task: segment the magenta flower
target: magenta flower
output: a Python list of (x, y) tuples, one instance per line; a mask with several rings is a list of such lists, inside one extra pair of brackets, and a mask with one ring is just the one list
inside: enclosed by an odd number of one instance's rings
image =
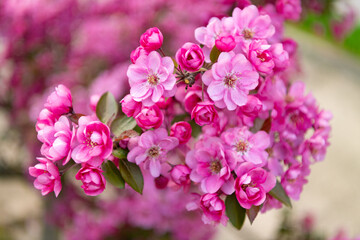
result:
[(197, 124), (201, 126), (208, 125), (206, 124), (211, 124), (217, 122), (219, 118), (216, 110), (213, 103), (211, 102), (200, 102), (196, 104), (191, 113), (191, 119), (194, 119)]
[(120, 101), (122, 109), (123, 112), (129, 117), (133, 117), (133, 116), (138, 114), (141, 110), (142, 104), (133, 100), (132, 96), (129, 94), (128, 94)]
[(135, 50), (131, 52), (130, 58), (132, 63), (135, 64), (137, 59), (141, 56), (146, 56), (150, 53), (149, 52), (145, 50), (142, 46), (140, 46), (135, 49)]
[(272, 53), (270, 49), (271, 45), (268, 44), (266, 40), (253, 40), (250, 44), (248, 49), (247, 50), (246, 49), (248, 58), (255, 68), (260, 72), (267, 74), (271, 74), (274, 67), (275, 67), (275, 62), (274, 64)]
[(175, 85), (176, 81), (175, 77), (173, 74), (174, 68), (174, 64), (170, 57), (161, 57), (159, 53), (153, 51), (147, 56), (141, 56), (137, 59), (136, 63), (129, 66), (127, 73), (131, 89), (130, 88), (130, 93), (134, 100), (138, 102), (142, 102), (146, 106), (151, 106), (158, 102), (162, 96), (166, 97), (170, 97), (174, 96), (176, 89)]
[(188, 122), (182, 121), (173, 124), (170, 130), (170, 136), (172, 136), (178, 138), (179, 142), (179, 144), (184, 144), (188, 142), (190, 140), (192, 131), (191, 125)]
[(291, 20), (298, 21), (300, 18), (301, 12), (302, 10), (301, 5), (301, 1), (299, 0), (277, 0), (276, 3), (276, 9), (278, 13), (282, 15), (285, 19), (289, 19)]
[(77, 138), (77, 144), (73, 150), (71, 156), (76, 163), (87, 164), (95, 167), (100, 166), (103, 161), (110, 156), (113, 148), (113, 144), (112, 140), (110, 136), (110, 131), (108, 126), (99, 121), (94, 121), (92, 117), (84, 116), (79, 118), (79, 125), (76, 136)]
[(198, 45), (193, 43), (187, 42), (177, 51), (175, 57), (177, 62), (180, 66), (183, 69), (187, 71), (194, 72), (199, 70), (202, 66), (204, 62), (204, 55), (202, 50)]
[(289, 197), (290, 197), (295, 200), (299, 200), (302, 189), (304, 185), (308, 182), (306, 178), (310, 173), (310, 170), (308, 165), (295, 164), (295, 165), (290, 166), (289, 168), (284, 174), (281, 179), (281, 183)]
[(166, 159), (167, 152), (175, 148), (179, 143), (178, 139), (174, 137), (169, 137), (167, 131), (163, 128), (159, 128), (159, 129), (147, 131), (145, 132), (139, 137), (137, 146), (133, 147), (128, 154), (128, 160), (135, 163), (139, 165), (144, 162), (145, 168), (150, 169), (150, 172), (153, 177), (157, 177), (160, 176), (161, 169), (161, 165)]
[(206, 193), (216, 193), (220, 189), (224, 192), (229, 195), (234, 191), (233, 184), (234, 180), (231, 174), (231, 170), (233, 169), (233, 164), (230, 158), (225, 154), (225, 150), (223, 145), (221, 139), (214, 137), (208, 138), (199, 144), (196, 145), (194, 150), (188, 152), (186, 156), (186, 163), (192, 170), (190, 175), (190, 179), (195, 182), (201, 182), (201, 190)]
[[(193, 109), (197, 104), (198, 103), (202, 101), (202, 90), (201, 86), (196, 85), (187, 90), (186, 94), (185, 92), (185, 96), (179, 101), (182, 101), (184, 103), (184, 107), (187, 112), (190, 113), (191, 113)], [(209, 98), (206, 92), (205, 92), (204, 96), (204, 100), (205, 102), (209, 101)]]
[(87, 165), (83, 166), (78, 172), (75, 177), (77, 180), (81, 180), (83, 184), (81, 187), (87, 195), (91, 196), (95, 196), (98, 195), (104, 191), (106, 185), (106, 181), (104, 176), (100, 173), (104, 172), (99, 168)]
[(51, 112), (54, 114), (59, 116), (70, 112), (72, 108), (72, 98), (70, 90), (66, 87), (61, 84), (56, 87), (54, 92), (51, 93), (46, 102), (44, 106)]
[(202, 219), (205, 224), (209, 224), (214, 222), (218, 223), (222, 222), (221, 223), (225, 226), (228, 220), (227, 216), (225, 214), (225, 204), (223, 200), (216, 194), (207, 193), (207, 194), (202, 195), (200, 199), (200, 207), (203, 211), (204, 215), (203, 215)]
[(133, 116), (136, 121), (137, 125), (143, 129), (147, 130), (152, 128), (156, 129), (160, 127), (162, 124), (164, 120), (164, 115), (163, 113), (157, 105), (154, 105), (149, 107), (143, 106), (139, 112), (137, 114)]
[(236, 8), (234, 9), (233, 14), (234, 22), (236, 30), (237, 28), (237, 32), (244, 40), (261, 39), (266, 39), (272, 37), (275, 32), (275, 28), (271, 22), (271, 18), (267, 15), (260, 15), (257, 7), (253, 5), (250, 5), (241, 10), (242, 9)]
[(266, 200), (266, 195), (271, 189), (275, 187), (276, 183), (276, 179), (273, 175), (262, 168), (258, 167), (251, 163), (247, 162), (240, 165), (236, 172), (237, 176), (235, 183), (235, 192), (237, 199), (239, 203), (243, 208), (250, 209), (253, 205), (260, 206)]
[(49, 126), (38, 132), (38, 138), (43, 144), (41, 148), (41, 154), (50, 160), (55, 161), (63, 159), (63, 166), (70, 160), (71, 152), (71, 145), (75, 136), (75, 129), (71, 125), (70, 121), (65, 116), (61, 116), (57, 122), (55, 123), (53, 127)]
[(44, 108), (46, 109), (42, 109), (37, 119), (36, 126), (36, 131), (39, 131), (43, 129), (48, 126), (54, 126), (54, 125), (58, 118), (58, 116), (48, 110), (48, 109)]
[(285, 49), (284, 51), (283, 44), (281, 43), (274, 43), (276, 44), (272, 44), (270, 50), (272, 54), (273, 60), (275, 64), (275, 69), (279, 71), (286, 69), (289, 65), (290, 63), (289, 59), (289, 55), (287, 51)]
[(184, 187), (184, 191), (187, 192), (189, 190), (191, 182), (190, 178), (190, 174), (191, 170), (188, 166), (179, 164), (181, 165), (178, 165), (174, 166), (170, 172), (171, 179), (179, 186), (183, 186)]
[(216, 39), (215, 44), (215, 46), (222, 52), (229, 52), (233, 50), (236, 46), (237, 42), (236, 44), (235, 38), (233, 35), (229, 34), (222, 34)]
[(253, 68), (252, 64), (248, 61), (244, 55), (238, 54), (234, 56), (229, 53), (221, 53), (219, 57), (218, 62), (214, 64), (211, 71), (208, 71), (203, 75), (202, 80), (208, 87), (207, 91), (210, 98), (214, 101), (216, 106), (220, 108), (226, 108), (231, 111), (236, 109), (237, 106), (242, 106), (246, 104), (249, 91), (257, 87), (259, 75)]
[(140, 44), (146, 51), (150, 52), (158, 49), (161, 48), (163, 41), (163, 36), (161, 32), (158, 28), (155, 27), (147, 29), (145, 33), (143, 33), (140, 39)]
[(248, 130), (246, 126), (239, 128), (233, 128), (229, 129), (221, 135), (222, 140), (229, 146), (232, 151), (232, 155), (236, 162), (244, 162), (242, 161), (250, 162), (258, 166), (262, 166), (266, 165), (268, 156), (266, 150), (270, 145), (270, 138), (266, 132), (260, 131), (254, 134)]
[(36, 178), (34, 182), (34, 187), (39, 190), (41, 190), (41, 194), (44, 196), (53, 191), (54, 191), (56, 197), (58, 196), (60, 192), (62, 187), (60, 174), (58, 168), (49, 160), (45, 158), (37, 158), (37, 159), (40, 163), (37, 164), (33, 167), (29, 167), (29, 174), (34, 177), (36, 177)]

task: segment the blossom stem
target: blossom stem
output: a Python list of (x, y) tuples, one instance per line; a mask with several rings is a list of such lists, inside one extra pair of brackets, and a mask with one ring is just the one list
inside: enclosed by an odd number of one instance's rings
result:
[(162, 48), (159, 48), (159, 51), (164, 58), (166, 56), (163, 51)]

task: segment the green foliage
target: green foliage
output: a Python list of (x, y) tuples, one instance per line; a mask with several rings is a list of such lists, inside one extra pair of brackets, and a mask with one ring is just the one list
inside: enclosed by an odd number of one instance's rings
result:
[(122, 177), (119, 171), (119, 170), (112, 161), (107, 161), (102, 164), (103, 174), (108, 182), (109, 182), (113, 185), (121, 189), (123, 189), (125, 185), (124, 179)]
[(118, 104), (115, 99), (113, 95), (109, 92), (107, 92), (103, 94), (99, 100), (96, 107), (96, 114), (100, 121), (106, 124), (106, 123), (117, 115), (118, 111)]
[(241, 229), (243, 225), (245, 220), (246, 210), (240, 206), (237, 199), (235, 195), (235, 193), (234, 193), (231, 195), (227, 196), (225, 202), (226, 210), (226, 214), (228, 217), (233, 226), (239, 230)]
[(132, 163), (124, 159), (120, 159), (119, 164), (120, 171), (121, 175), (127, 184), (131, 187), (136, 191), (142, 194), (143, 189), (144, 185), (144, 182), (142, 173), (139, 167), (134, 163)]

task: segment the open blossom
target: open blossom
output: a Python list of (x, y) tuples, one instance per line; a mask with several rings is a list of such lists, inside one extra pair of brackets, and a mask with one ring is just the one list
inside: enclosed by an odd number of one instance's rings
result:
[(204, 62), (204, 55), (202, 50), (198, 45), (193, 43), (187, 42), (177, 51), (175, 57), (177, 62), (181, 68), (187, 71), (194, 72), (200, 69), (202, 66)]
[(209, 224), (214, 222), (219, 223), (221, 222), (225, 227), (226, 224), (228, 219), (226, 215), (225, 214), (225, 204), (223, 200), (215, 193), (208, 193), (203, 195), (202, 195), (200, 199), (200, 207), (202, 210), (204, 215), (203, 215), (202, 219), (205, 224)]
[(271, 189), (275, 187), (276, 183), (276, 179), (273, 175), (262, 168), (256, 167), (253, 163), (248, 162), (240, 165), (236, 172), (237, 176), (235, 183), (235, 192), (237, 199), (239, 203), (243, 208), (250, 209), (253, 205), (260, 206), (266, 200), (266, 195)]
[(49, 160), (45, 158), (37, 158), (37, 159), (40, 163), (36, 164), (34, 167), (30, 167), (29, 170), (29, 174), (34, 177), (36, 177), (35, 181), (34, 182), (34, 187), (37, 189), (41, 190), (42, 195), (46, 195), (51, 192), (54, 191), (56, 197), (58, 196), (60, 192), (62, 187), (60, 174), (58, 168)]
[(267, 161), (268, 154), (266, 150), (270, 145), (270, 138), (266, 132), (260, 131), (254, 134), (245, 126), (240, 128), (233, 128), (229, 129), (220, 136), (226, 144), (231, 147), (232, 152), (232, 156), (236, 159), (237, 162), (250, 162), (258, 166), (264, 166)]
[(45, 108), (46, 109), (42, 109), (37, 119), (36, 126), (36, 131), (39, 131), (43, 129), (47, 126), (52, 126), (54, 125), (58, 118), (58, 116), (51, 112), (49, 110)]
[(144, 162), (145, 168), (150, 169), (150, 172), (153, 177), (157, 177), (160, 176), (161, 170), (161, 165), (166, 159), (167, 152), (175, 148), (179, 143), (178, 139), (174, 137), (169, 137), (167, 131), (163, 128), (159, 128), (159, 129), (147, 131), (145, 132), (139, 137), (137, 146), (133, 147), (128, 154), (128, 160), (135, 163), (139, 165)]
[(138, 102), (142, 102), (146, 106), (151, 106), (158, 102), (162, 96), (166, 97), (170, 97), (174, 96), (176, 89), (175, 82), (176, 84), (176, 79), (173, 74), (174, 68), (174, 64), (170, 57), (161, 57), (160, 54), (154, 51), (147, 56), (141, 56), (137, 59), (136, 63), (129, 66), (127, 73), (131, 89), (130, 88), (130, 93), (134, 100)]
[(285, 19), (289, 19), (292, 20), (297, 21), (300, 19), (300, 15), (302, 10), (301, 5), (301, 1), (299, 0), (277, 0), (276, 3), (276, 9), (278, 13), (282, 15)]
[(70, 90), (66, 87), (61, 84), (56, 87), (54, 92), (51, 93), (46, 102), (44, 106), (51, 112), (59, 116), (70, 112), (72, 108), (72, 98)]
[(173, 124), (170, 130), (170, 135), (179, 139), (179, 143), (182, 144), (186, 143), (190, 140), (192, 131), (191, 125), (187, 122), (183, 121), (179, 122), (175, 122), (177, 123)]
[(164, 115), (163, 113), (157, 105), (154, 105), (149, 107), (143, 106), (139, 112), (135, 115), (133, 116), (136, 121), (137, 125), (143, 129), (147, 130), (153, 128), (155, 129), (160, 127), (162, 124), (164, 120)]
[(221, 53), (219, 57), (218, 62), (213, 65), (212, 70), (205, 72), (202, 78), (203, 81), (208, 87), (207, 91), (210, 97), (218, 108), (226, 108), (231, 111), (236, 109), (237, 106), (242, 106), (246, 104), (249, 91), (257, 87), (259, 75), (253, 68), (252, 64), (248, 61), (244, 55), (240, 54), (235, 55), (228, 53)]
[(287, 51), (284, 48), (282, 43), (274, 43), (276, 44), (272, 44), (270, 50), (271, 51), (273, 60), (275, 64), (275, 69), (278, 70), (282, 70), (286, 69), (289, 65), (290, 64), (289, 59), (289, 55)]
[(194, 119), (197, 124), (201, 126), (217, 122), (219, 118), (216, 110), (213, 103), (211, 102), (200, 102), (196, 104), (191, 113), (191, 119)]
[(110, 131), (108, 126), (99, 121), (95, 120), (91, 117), (87, 116), (84, 116), (79, 118), (79, 126), (76, 135), (78, 144), (76, 146), (73, 150), (71, 155), (73, 159), (76, 163), (87, 164), (95, 167), (100, 166), (103, 161), (110, 156), (113, 148), (113, 144), (112, 140), (110, 136)]
[(46, 127), (38, 132), (38, 138), (43, 144), (41, 148), (41, 154), (48, 158), (50, 160), (55, 161), (63, 159), (63, 166), (70, 160), (71, 152), (71, 146), (73, 139), (75, 136), (75, 128), (71, 129), (72, 127), (70, 121), (65, 116), (61, 116), (58, 121), (53, 125), (55, 126), (50, 126)]
[(149, 52), (152, 51), (159, 49), (162, 45), (163, 41), (163, 36), (161, 32), (158, 28), (154, 27), (152, 28), (147, 29), (145, 33), (143, 33), (140, 39), (140, 44), (145, 50)]
[(106, 185), (106, 181), (104, 176), (100, 173), (104, 172), (99, 168), (87, 165), (86, 165), (80, 169), (76, 175), (75, 178), (82, 181), (83, 185), (81, 186), (86, 194), (91, 196), (95, 196), (98, 195), (104, 191)]
[(183, 186), (184, 187), (184, 191), (187, 191), (189, 188), (191, 183), (190, 176), (191, 169), (188, 166), (179, 164), (179, 165), (174, 166), (170, 172), (171, 179), (179, 186)]
[(290, 197), (295, 200), (299, 200), (301, 192), (302, 192), (303, 185), (307, 183), (308, 182), (306, 178), (310, 173), (310, 170), (308, 165), (296, 164), (291, 166), (290, 166), (288, 170), (283, 175), (281, 180), (281, 184), (288, 195)]
[(214, 137), (205, 140), (205, 142), (196, 145), (195, 149), (188, 152), (186, 156), (186, 163), (192, 170), (190, 175), (190, 179), (195, 182), (201, 182), (201, 188), (203, 192), (208, 193), (216, 193), (220, 189), (227, 194), (231, 194), (234, 190), (233, 186), (234, 180), (232, 176), (231, 172), (233, 168), (233, 163), (229, 157), (225, 153), (225, 149), (221, 142), (221, 139)]
[(269, 15), (260, 15), (258, 8), (254, 5), (250, 5), (241, 10), (242, 9), (236, 8), (234, 9), (233, 14), (234, 24), (238, 34), (245, 40), (260, 39), (266, 39), (272, 37), (275, 32), (275, 28), (272, 24)]
[(253, 40), (250, 44), (248, 50), (247, 48), (248, 58), (253, 65), (258, 71), (263, 73), (268, 74), (272, 73), (272, 71), (275, 65), (273, 58), (272, 53), (270, 49), (271, 45), (268, 44), (266, 40)]

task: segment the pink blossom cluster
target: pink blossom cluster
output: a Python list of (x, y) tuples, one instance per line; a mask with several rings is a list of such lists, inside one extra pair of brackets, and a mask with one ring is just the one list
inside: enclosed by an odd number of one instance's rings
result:
[[(140, 169), (146, 175), (151, 175), (145, 181), (153, 181), (158, 189), (170, 188), (176, 190), (181, 189), (193, 198), (186, 205), (188, 210), (201, 209), (203, 222), (227, 224), (225, 200), (234, 195), (238, 205), (243, 209), (265, 211), (282, 206), (286, 201), (271, 190), (280, 188), (290, 199), (298, 200), (310, 171), (310, 165), (324, 159), (329, 143), (331, 112), (319, 109), (313, 96), (305, 93), (305, 83), (289, 79), (296, 68), (296, 42), (283, 37), (282, 32), (284, 17), (279, 16), (279, 10), (271, 4), (261, 8), (244, 3), (243, 7), (234, 9), (231, 17), (211, 18), (207, 26), (195, 29), (196, 42), (186, 42), (176, 52), (175, 57), (164, 55), (166, 36), (156, 27), (148, 29), (141, 35), (138, 46), (131, 54), (131, 63), (126, 72), (131, 91), (120, 101), (123, 117), (119, 120), (134, 121), (137, 126), (115, 134), (112, 118), (102, 123), (94, 116), (74, 113), (71, 103), (71, 96), (65, 87), (60, 87), (50, 95), (37, 123), (38, 139), (43, 142), (41, 164), (30, 169), (30, 174), (36, 177), (35, 186), (45, 194), (52, 191), (59, 192), (60, 177), (66, 170), (70, 160), (82, 166), (76, 175), (76, 179), (82, 181), (82, 187), (87, 195), (98, 195), (104, 190), (106, 182), (99, 167), (105, 162), (112, 160), (124, 178), (129, 176), (122, 172), (131, 170), (120, 165), (116, 151), (126, 152), (126, 160)], [(288, 7), (284, 11), (298, 11), (296, 1), (281, 1)], [(93, 101), (93, 109), (106, 111), (108, 107), (96, 106), (97, 97)], [(126, 183), (135, 189), (133, 182), (126, 179)], [(59, 171), (61, 164), (66, 166)]]

